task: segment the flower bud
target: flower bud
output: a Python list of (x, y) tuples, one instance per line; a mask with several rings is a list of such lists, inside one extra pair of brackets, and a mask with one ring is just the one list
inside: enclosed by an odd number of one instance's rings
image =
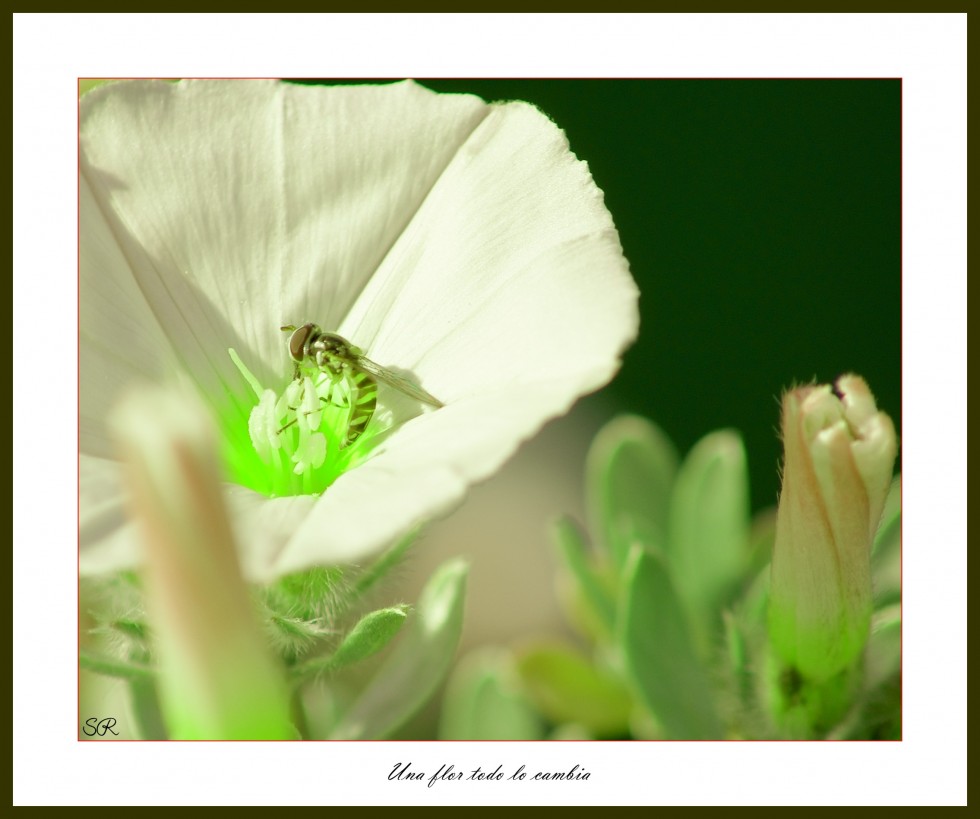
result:
[(868, 638), (872, 608), (871, 547), (889, 488), (897, 447), (894, 425), (888, 416), (879, 411), (865, 381), (854, 374), (840, 377), (833, 391), (829, 385), (800, 387), (785, 394), (782, 406), (782, 435), (785, 454), (772, 563), (769, 620), (772, 650), (786, 665), (812, 681), (826, 680), (854, 663)]

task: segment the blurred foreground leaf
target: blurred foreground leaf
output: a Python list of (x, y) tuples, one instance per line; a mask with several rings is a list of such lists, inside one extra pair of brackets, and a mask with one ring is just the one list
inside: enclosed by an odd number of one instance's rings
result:
[(678, 461), (676, 450), (667, 436), (651, 422), (638, 416), (621, 416), (606, 424), (596, 437), (588, 454), (586, 466), (587, 495), (591, 531), (601, 537), (616, 566), (621, 569), (625, 563), (632, 543), (641, 542), (651, 550), (663, 549), (666, 543), (668, 503)]
[(894, 480), (889, 493), (880, 525), (873, 544), (872, 561), (872, 572), (876, 609), (885, 608), (901, 601), (901, 477), (897, 476)]
[(662, 560), (638, 547), (633, 547), (624, 578), (626, 584), (619, 625), (620, 640), (627, 666), (640, 695), (670, 739), (721, 739), (724, 731), (715, 711), (709, 679), (696, 654), (687, 622), (687, 615), (677, 596), (666, 567)]
[(562, 518), (555, 526), (555, 538), (560, 556), (574, 581), (578, 591), (588, 606), (593, 619), (598, 621), (599, 631), (607, 637), (613, 632), (615, 613), (615, 603), (609, 590), (597, 572), (590, 563), (590, 557), (586, 544), (586, 537), (574, 522), (568, 518)]
[(713, 626), (719, 607), (742, 577), (748, 564), (749, 550), (748, 545), (750, 514), (747, 461), (740, 435), (732, 431), (722, 430), (708, 435), (699, 441), (685, 459), (679, 470), (671, 499), (669, 533), (670, 542), (668, 554), (677, 591), (686, 602), (688, 611), (698, 618), (699, 625)]
[(331, 734), (331, 739), (352, 739), (383, 738), (396, 729), (420, 707), (436, 689), (451, 664), (461, 634), (466, 578), (469, 566), (459, 559), (447, 562), (438, 568), (422, 591), (416, 610), (411, 616), (400, 640), (366, 688), (354, 702)]
[(540, 740), (543, 734), (541, 722), (534, 710), (521, 694), (515, 677), (512, 660), (508, 654), (492, 650), (469, 655), (454, 671), (444, 697), (438, 738), (446, 740)]
[(598, 737), (623, 735), (627, 733), (633, 701), (629, 691), (619, 679), (597, 667), (577, 651), (561, 644), (554, 643), (534, 646), (518, 653), (517, 668), (525, 689), (537, 708), (551, 721), (557, 724), (571, 723), (580, 725), (592, 735)]
[(297, 668), (294, 672), (294, 677), (300, 679), (307, 678), (321, 672), (334, 671), (363, 660), (384, 648), (397, 634), (406, 621), (408, 606), (396, 606), (370, 612), (358, 621), (354, 627), (345, 637), (335, 652), (329, 657), (315, 659)]

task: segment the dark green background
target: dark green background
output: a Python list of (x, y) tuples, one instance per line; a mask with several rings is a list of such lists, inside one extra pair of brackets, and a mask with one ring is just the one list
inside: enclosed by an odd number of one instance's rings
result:
[(752, 475), (753, 507), (774, 503), (778, 486), (778, 397), (786, 386), (815, 378), (824, 383), (849, 370), (866, 377), (882, 408), (901, 424), (901, 82), (890, 80), (422, 80), (437, 91), (473, 92), (489, 100), (520, 99), (533, 102), (566, 131), (573, 151), (587, 162), (612, 214), (641, 293), (641, 331), (610, 391), (623, 409), (647, 415), (663, 427), (683, 451), (711, 429), (734, 426), (744, 434)]

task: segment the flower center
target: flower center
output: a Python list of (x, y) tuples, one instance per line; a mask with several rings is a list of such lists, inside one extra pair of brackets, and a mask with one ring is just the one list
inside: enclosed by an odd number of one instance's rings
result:
[(371, 440), (388, 425), (384, 423), (385, 414), (364, 410), (364, 379), (348, 372), (334, 373), (318, 370), (301, 373), (287, 384), (280, 393), (262, 386), (233, 350), (229, 348), (229, 355), (258, 399), (247, 418), (248, 443), (240, 432), (227, 435), (226, 458), (234, 481), (270, 496), (317, 494), (325, 490), (342, 474), (362, 460), (372, 447)]

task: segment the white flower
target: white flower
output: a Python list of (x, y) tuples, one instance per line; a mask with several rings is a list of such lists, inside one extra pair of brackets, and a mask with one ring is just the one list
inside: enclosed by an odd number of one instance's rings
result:
[[(249, 80), (166, 83), (125, 81), (94, 90), (81, 99), (80, 261), (81, 271), (80, 542), (84, 574), (133, 566), (141, 559), (134, 530), (124, 514), (125, 490), (103, 420), (122, 389), (132, 381), (190, 382), (210, 406), (223, 439), (229, 477), (226, 492), (246, 577), (260, 582), (310, 565), (358, 561), (459, 501), (468, 485), (491, 474), (547, 420), (567, 411), (576, 398), (607, 383), (637, 331), (637, 295), (608, 210), (584, 163), (572, 156), (562, 131), (525, 103), (487, 104), (472, 95), (437, 95), (413, 83), (378, 86), (311, 87)], [(308, 440), (321, 419), (289, 401), (317, 401), (317, 394), (296, 383), (281, 326), (308, 322), (340, 334), (379, 364), (405, 372), (446, 406), (426, 410), (382, 385), (377, 411), (362, 439), (344, 450), (327, 440), (330, 478), (309, 479), (320, 455), (320, 443)], [(262, 474), (275, 444), (276, 406), (298, 418), (292, 463), (301, 474), (289, 484)]]

